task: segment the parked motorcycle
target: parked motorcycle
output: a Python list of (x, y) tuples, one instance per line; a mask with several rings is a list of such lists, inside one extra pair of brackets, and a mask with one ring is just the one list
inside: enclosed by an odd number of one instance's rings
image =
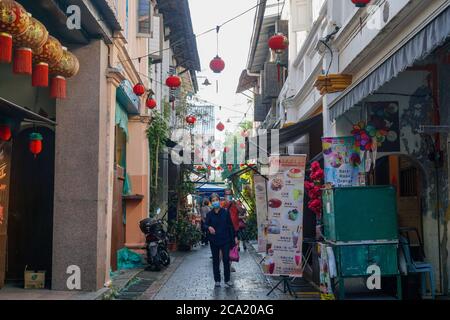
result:
[(140, 230), (145, 234), (146, 240), (146, 244), (145, 248), (147, 253), (147, 260), (150, 270), (155, 271), (160, 271), (162, 266), (167, 267), (170, 263), (170, 256), (167, 248), (168, 238), (167, 233), (165, 229), (165, 223), (163, 220), (164, 217), (158, 219), (160, 209), (157, 210), (157, 219), (147, 218), (139, 222)]

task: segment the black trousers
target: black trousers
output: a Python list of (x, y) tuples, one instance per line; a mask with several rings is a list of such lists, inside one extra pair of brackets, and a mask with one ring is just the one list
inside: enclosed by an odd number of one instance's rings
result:
[(228, 244), (220, 245), (216, 245), (210, 242), (210, 246), (213, 260), (213, 266), (214, 278), (215, 282), (221, 282), (220, 265), (220, 251), (222, 251), (222, 258), (224, 270), (224, 278), (225, 282), (230, 281), (230, 262), (229, 257), (230, 245)]

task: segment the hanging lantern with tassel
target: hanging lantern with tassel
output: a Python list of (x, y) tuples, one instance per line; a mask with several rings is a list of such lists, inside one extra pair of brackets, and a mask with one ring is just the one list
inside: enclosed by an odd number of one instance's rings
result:
[(149, 96), (146, 101), (146, 107), (152, 110), (153, 109), (157, 106), (157, 104), (156, 100)]
[(68, 51), (67, 48), (63, 47), (63, 55), (59, 62), (55, 66), (50, 67), (51, 80), (50, 89), (50, 97), (54, 99), (65, 99), (67, 95), (66, 90), (67, 90), (66, 79), (74, 76), (78, 73), (79, 69), (79, 62), (75, 55)]
[(278, 83), (280, 83), (281, 77), (281, 64), (279, 56), (284, 53), (285, 50), (289, 48), (289, 43), (288, 39), (284, 34), (280, 33), (277, 33), (268, 39), (268, 44), (270, 48), (277, 56), (276, 60), (278, 76)]
[(43, 138), (41, 134), (39, 133), (33, 132), (35, 133), (31, 133), (29, 137), (29, 149), (30, 151), (35, 157), (42, 152), (42, 142)]
[(356, 7), (361, 8), (366, 7), (370, 2), (370, 0), (352, 0), (352, 2)]
[(136, 84), (133, 88), (133, 90), (134, 94), (140, 97), (141, 96), (145, 93), (146, 90), (144, 85), (141, 83)]
[(0, 140), (3, 141), (8, 141), (10, 140), (12, 136), (11, 125), (8, 121), (1, 121), (0, 124)]
[(197, 120), (195, 116), (190, 115), (186, 117), (186, 122), (190, 125), (194, 125), (196, 121)]
[(12, 0), (0, 0), (0, 63), (10, 63), (12, 60), (13, 36), (19, 35), (23, 33), (27, 30), (29, 23), (30, 17), (23, 7), (18, 3)]
[(50, 35), (49, 35), (47, 40), (45, 44), (40, 48), (33, 53), (33, 59), (34, 63), (32, 75), (32, 87), (48, 87), (49, 83), (49, 67), (52, 67), (58, 64), (63, 57), (64, 53), (63, 48), (61, 44), (57, 39)]
[[(170, 75), (166, 80), (166, 84), (171, 90), (175, 90), (181, 86), (181, 78), (176, 75)], [(170, 94), (170, 101), (172, 105), (172, 110), (175, 110), (175, 99), (174, 95)]]
[(170, 75), (166, 80), (166, 84), (170, 89), (174, 90), (181, 86), (181, 78), (175, 75)]
[(33, 51), (35, 52), (42, 48), (48, 39), (49, 34), (47, 30), (43, 24), (37, 20), (30, 16), (30, 22), (26, 31), (23, 33), (14, 37), (13, 43), (15, 48), (14, 51), (13, 72), (16, 74), (22, 74), (31, 75), (33, 67), (32, 62)]
[(225, 64), (224, 60), (217, 55), (216, 57), (211, 60), (210, 65), (211, 70), (215, 73), (220, 73), (224, 70), (225, 66)]
[(221, 122), (219, 122), (216, 127), (217, 130), (219, 131), (223, 131), (225, 128), (224, 124)]

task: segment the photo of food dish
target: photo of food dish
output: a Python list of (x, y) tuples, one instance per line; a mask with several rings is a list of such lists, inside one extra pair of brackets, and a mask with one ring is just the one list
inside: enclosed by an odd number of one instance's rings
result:
[(281, 177), (277, 177), (273, 179), (271, 183), (271, 189), (274, 191), (279, 191), (283, 188), (284, 184), (283, 179)]
[(294, 189), (293, 191), (292, 189), (292, 194), (294, 202), (295, 201), (299, 201), (303, 196), (303, 191), (300, 189)]
[(287, 176), (290, 178), (296, 179), (297, 178), (301, 178), (302, 176), (302, 171), (298, 168), (294, 168), (290, 169), (287, 173)]
[(279, 199), (274, 198), (269, 200), (269, 207), (274, 208), (280, 208), (282, 204), (282, 201)]
[(256, 188), (257, 191), (262, 192), (265, 190), (264, 186), (261, 184), (257, 184), (255, 188)]
[(268, 233), (271, 234), (280, 234), (281, 232), (281, 227), (279, 221), (276, 219), (272, 219), (270, 222), (268, 229)]
[(293, 209), (293, 210), (288, 211), (287, 216), (290, 221), (296, 221), (299, 217), (300, 214), (298, 210), (297, 209)]

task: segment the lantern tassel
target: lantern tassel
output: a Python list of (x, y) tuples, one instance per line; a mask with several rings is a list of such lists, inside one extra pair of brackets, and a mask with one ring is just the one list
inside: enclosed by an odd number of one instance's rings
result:
[(50, 96), (50, 97), (54, 99), (66, 99), (67, 95), (66, 94), (66, 79), (61, 76), (57, 76), (51, 79)]
[(17, 48), (14, 55), (13, 72), (16, 74), (20, 74), (31, 75), (32, 73), (32, 49), (28, 48)]
[(49, 67), (47, 63), (40, 62), (42, 63), (35, 64), (33, 69), (32, 76), (32, 86), (35, 87), (48, 87), (49, 83)]
[(12, 46), (13, 48), (12, 36), (9, 34), (4, 32), (0, 32), (0, 63), (11, 63), (12, 59)]

